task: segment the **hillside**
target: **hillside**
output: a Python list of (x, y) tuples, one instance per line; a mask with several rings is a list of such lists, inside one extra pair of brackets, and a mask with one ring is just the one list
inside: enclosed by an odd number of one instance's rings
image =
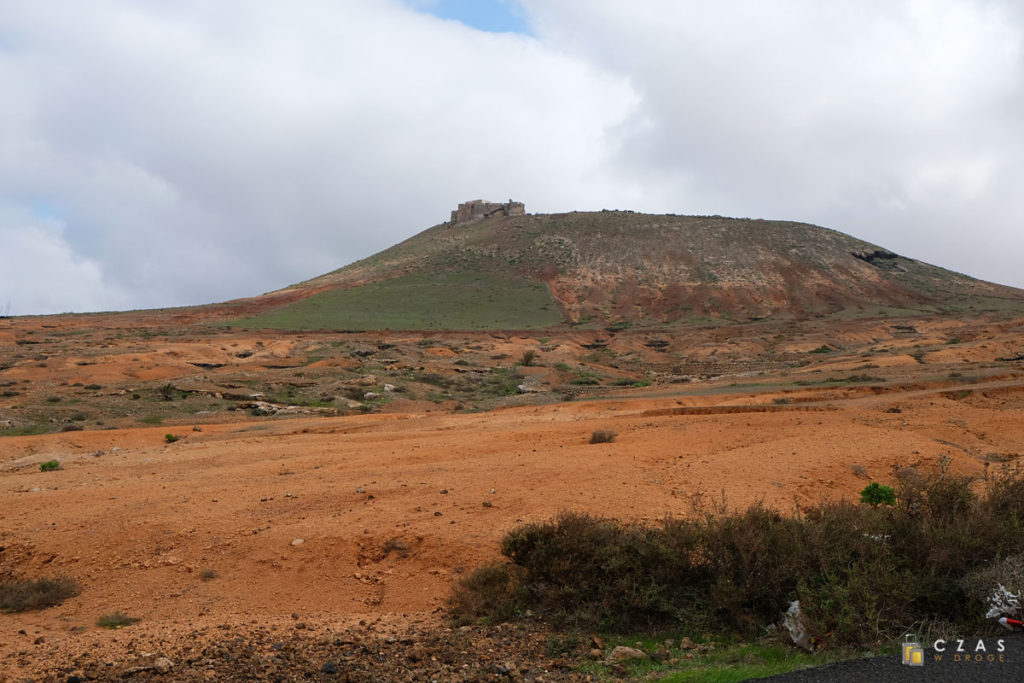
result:
[(1024, 291), (976, 280), (906, 257), (830, 229), (793, 222), (604, 211), (543, 215), (494, 216), (466, 223), (441, 223), (373, 256), (271, 295), (262, 314), (238, 321), (242, 326), (292, 329), (535, 329), (563, 323), (656, 325), (706, 321), (745, 321), (767, 318), (786, 319), (996, 311), (1024, 311)]

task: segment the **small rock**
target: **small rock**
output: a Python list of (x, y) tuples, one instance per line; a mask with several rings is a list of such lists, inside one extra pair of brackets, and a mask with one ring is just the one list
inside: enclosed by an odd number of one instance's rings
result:
[(603, 659), (605, 655), (604, 650), (596, 648), (590, 649), (589, 657), (594, 660), (599, 660)]
[(684, 650), (691, 650), (695, 648), (694, 642), (688, 637), (683, 637), (680, 643), (680, 648)]
[(153, 666), (156, 671), (160, 673), (167, 673), (174, 667), (174, 663), (168, 658), (162, 656), (153, 661)]
[(291, 545), (294, 546), (298, 546), (304, 543), (304, 539), (300, 538), (296, 538), (291, 541)]
[(202, 428), (200, 426), (196, 425), (195, 424), (192, 428), (192, 431), (197, 432), (202, 432)]
[(327, 674), (338, 674), (338, 669), (337, 665), (332, 662), (328, 661), (322, 667), (321, 672)]
[(616, 646), (604, 660), (604, 665), (614, 665), (632, 659), (647, 659), (646, 653), (641, 650), (624, 646)]

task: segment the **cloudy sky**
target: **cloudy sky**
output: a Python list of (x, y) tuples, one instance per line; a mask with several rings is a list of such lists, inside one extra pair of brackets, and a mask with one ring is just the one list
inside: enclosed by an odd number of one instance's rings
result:
[(790, 219), (829, 226), (916, 258), (981, 278), (1024, 287), (1024, 14), (1017, 0), (500, 0), (32, 0), (0, 0), (0, 315), (101, 310), (207, 303), (269, 291), (341, 267), (446, 219), (457, 202), (472, 198), (525, 200), (529, 212), (627, 208), (642, 211)]

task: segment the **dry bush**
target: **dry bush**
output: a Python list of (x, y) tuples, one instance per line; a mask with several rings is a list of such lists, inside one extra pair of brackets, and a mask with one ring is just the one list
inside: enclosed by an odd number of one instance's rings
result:
[(56, 577), (32, 580), (24, 579), (13, 579), (0, 583), (0, 611), (15, 612), (45, 608), (59, 604), (65, 600), (80, 593), (80, 589), (76, 581), (67, 577)]
[(598, 430), (593, 432), (592, 433), (589, 442), (591, 444), (608, 443), (613, 442), (617, 435), (616, 431), (608, 430)]
[(408, 556), (411, 550), (411, 545), (406, 541), (399, 537), (394, 537), (386, 541), (382, 549), (382, 553), (383, 557), (387, 557), (390, 553), (394, 552), (398, 553), (399, 557), (404, 558)]
[(139, 618), (127, 616), (119, 611), (110, 614), (101, 616), (97, 621), (97, 625), (106, 628), (115, 629), (134, 624), (140, 621)]

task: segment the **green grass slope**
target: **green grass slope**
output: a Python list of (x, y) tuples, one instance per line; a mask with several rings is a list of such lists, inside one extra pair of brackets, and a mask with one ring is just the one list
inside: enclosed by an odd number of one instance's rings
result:
[(318, 293), (287, 306), (235, 322), (239, 327), (299, 330), (339, 329), (344, 330), (421, 330), (452, 329), (461, 330), (532, 329), (561, 323), (559, 307), (543, 284), (513, 276), (461, 271), (435, 274), (418, 273), (347, 289), (337, 289)]

